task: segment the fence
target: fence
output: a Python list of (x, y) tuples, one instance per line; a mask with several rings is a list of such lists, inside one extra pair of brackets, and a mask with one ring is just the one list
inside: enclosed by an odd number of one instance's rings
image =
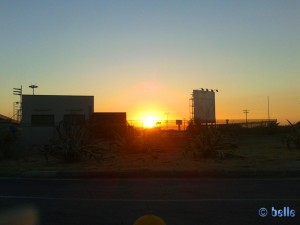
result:
[[(178, 130), (178, 125), (176, 124), (176, 120), (164, 120), (160, 121), (156, 121), (154, 127), (166, 130)], [(139, 128), (147, 128), (147, 126), (145, 125), (143, 120), (127, 120), (127, 123), (131, 126), (133, 126)], [(188, 124), (188, 121), (190, 120), (182, 120), (182, 124), (180, 125), (180, 129), (183, 130), (185, 130)]]
[[(216, 121), (216, 125), (222, 125), (229, 124), (234, 125), (232, 124), (243, 126), (241, 127), (246, 127), (250, 128), (255, 127), (265, 127), (269, 125), (270, 124), (275, 124), (277, 121), (277, 119), (248, 119), (247, 122), (243, 119), (231, 119), (227, 120), (218, 120)], [(178, 130), (178, 125), (176, 124), (176, 120), (164, 120), (162, 121), (157, 121), (154, 127), (155, 127), (166, 130)], [(147, 128), (142, 120), (127, 120), (127, 123), (131, 126), (133, 126), (137, 128)], [(180, 127), (181, 130), (186, 130), (187, 127), (190, 121), (186, 119), (182, 119), (182, 124)]]

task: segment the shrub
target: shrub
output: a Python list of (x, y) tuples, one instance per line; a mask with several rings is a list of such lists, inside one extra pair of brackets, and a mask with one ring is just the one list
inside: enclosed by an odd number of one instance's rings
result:
[(24, 152), (23, 151), (23, 147), (21, 143), (21, 137), (20, 133), (21, 133), (20, 129), (15, 125), (11, 125), (7, 124), (8, 125), (2, 125), (0, 129), (0, 159), (16, 159), (22, 157)]
[(193, 131), (193, 135), (190, 136), (189, 139), (187, 146), (187, 152), (191, 152), (194, 157), (197, 158), (224, 158), (230, 154), (233, 154), (227, 151), (230, 149), (232, 150), (238, 147), (232, 141), (223, 134), (222, 134), (218, 128), (212, 127), (201, 127), (203, 128), (194, 129)]
[(288, 120), (287, 120), (289, 123), (291, 127), (291, 134), (286, 137), (286, 144), (288, 149), (295, 148), (300, 149), (300, 121), (295, 124), (293, 124)]
[(70, 125), (63, 122), (60, 122), (56, 128), (57, 134), (57, 138), (51, 141), (50, 144), (44, 146), (42, 151), (48, 163), (49, 156), (52, 156), (56, 158), (61, 159), (66, 162), (78, 162), (83, 160), (92, 158), (97, 159), (103, 155), (103, 147), (98, 144), (100, 143), (93, 143), (89, 136), (88, 129), (83, 125)]

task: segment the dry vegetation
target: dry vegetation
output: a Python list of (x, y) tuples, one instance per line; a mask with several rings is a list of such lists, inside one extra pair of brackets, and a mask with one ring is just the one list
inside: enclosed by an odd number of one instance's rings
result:
[[(135, 171), (248, 171), (300, 171), (300, 150), (295, 148), (288, 149), (283, 141), (282, 141), (286, 134), (281, 132), (269, 133), (267, 129), (247, 130), (210, 130), (207, 132), (191, 134), (187, 132), (167, 131), (163, 131), (152, 129), (140, 131), (135, 133), (134, 137), (128, 138), (123, 138), (119, 137), (114, 140), (103, 140), (98, 143), (98, 148), (102, 152), (101, 157), (88, 159), (74, 163), (68, 163), (64, 162), (63, 158), (49, 154), (47, 163), (41, 152), (41, 146), (23, 147), (24, 156), (16, 159), (2, 159), (0, 162), (1, 173), (20, 172), (36, 170), (47, 171), (114, 171), (118, 172)], [(78, 145), (77, 150), (87, 145), (82, 146)]]

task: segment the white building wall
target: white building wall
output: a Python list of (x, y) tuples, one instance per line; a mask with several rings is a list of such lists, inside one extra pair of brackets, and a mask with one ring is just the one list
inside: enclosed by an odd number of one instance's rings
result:
[[(84, 115), (87, 120), (94, 111), (94, 96), (73, 96), (51, 95), (22, 95), (22, 119), (21, 123), (23, 128), (24, 142), (30, 144), (43, 144), (48, 143), (55, 133), (55, 127), (64, 119), (64, 115), (68, 115), (72, 114), (79, 115)], [(32, 115), (54, 115), (54, 122), (53, 126), (34, 126), (32, 123)]]

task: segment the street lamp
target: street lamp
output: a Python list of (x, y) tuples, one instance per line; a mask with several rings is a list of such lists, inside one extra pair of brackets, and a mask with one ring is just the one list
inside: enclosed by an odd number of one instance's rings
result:
[(33, 96), (34, 94), (34, 89), (39, 87), (36, 85), (31, 85), (28, 87), (33, 89)]

